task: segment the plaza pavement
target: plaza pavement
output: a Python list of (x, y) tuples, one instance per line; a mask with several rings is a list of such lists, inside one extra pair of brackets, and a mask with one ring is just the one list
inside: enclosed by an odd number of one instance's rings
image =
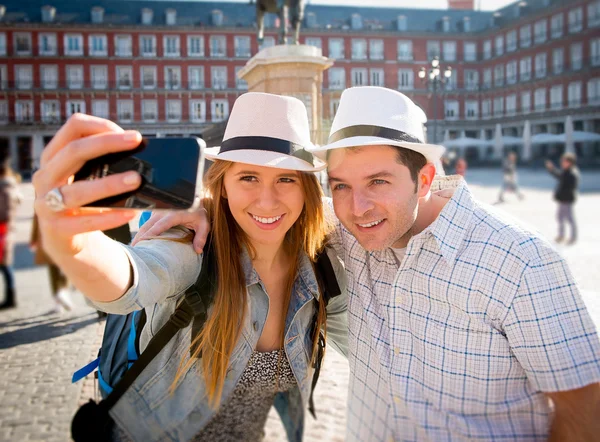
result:
[[(68, 441), (71, 418), (78, 404), (85, 402), (93, 393), (93, 383), (91, 379), (75, 385), (70, 382), (72, 373), (95, 357), (100, 342), (103, 324), (97, 320), (96, 313), (86, 305), (80, 294), (74, 297), (76, 305), (74, 311), (59, 315), (53, 313), (46, 267), (34, 266), (28, 243), (32, 213), (33, 190), (30, 184), (24, 184), (20, 187), (26, 198), (17, 215), (16, 276), (18, 308), (0, 312), (0, 441)], [(576, 207), (576, 214), (580, 227), (580, 240), (575, 246), (556, 246), (568, 262), (583, 291), (585, 301), (600, 328), (600, 273), (598, 267), (600, 244), (600, 230), (597, 226), (600, 218), (600, 172), (583, 174), (582, 186), (584, 190)], [(348, 370), (344, 358), (329, 349), (315, 397), (318, 419), (307, 418), (306, 441), (343, 441), (345, 430), (345, 406), (348, 382)], [(555, 205), (551, 200), (551, 188), (555, 182), (545, 172), (521, 172), (520, 180), (524, 187), (525, 200), (519, 202), (514, 195), (507, 194), (506, 203), (495, 206), (538, 230), (545, 237), (552, 241), (556, 234)], [(484, 202), (493, 203), (497, 198), (501, 176), (500, 171), (480, 170), (468, 170), (466, 178), (476, 196)], [(272, 442), (285, 440), (283, 428), (276, 413), (272, 412), (267, 423), (265, 440)], [(0, 287), (0, 300), (3, 292)]]

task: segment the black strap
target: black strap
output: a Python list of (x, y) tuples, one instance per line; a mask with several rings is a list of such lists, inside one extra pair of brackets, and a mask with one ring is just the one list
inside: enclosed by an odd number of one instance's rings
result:
[(223, 141), (219, 150), (219, 154), (230, 151), (241, 150), (259, 150), (279, 153), (296, 157), (308, 162), (314, 166), (314, 158), (312, 154), (306, 150), (304, 146), (294, 142), (277, 138), (258, 136), (246, 136), (244, 137), (236, 137)]
[(370, 136), (388, 139), (394, 141), (407, 142), (423, 144), (421, 140), (405, 132), (380, 126), (370, 125), (356, 125), (343, 128), (330, 135), (328, 141), (328, 145), (342, 139), (361, 136)]

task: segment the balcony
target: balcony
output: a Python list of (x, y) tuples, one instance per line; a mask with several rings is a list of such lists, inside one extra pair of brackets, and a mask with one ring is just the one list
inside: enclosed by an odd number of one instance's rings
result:
[(536, 78), (542, 78), (546, 77), (547, 73), (546, 69), (536, 69), (535, 74)]
[(413, 60), (413, 56), (412, 52), (403, 52), (398, 54), (398, 60), (401, 61), (411, 61)]

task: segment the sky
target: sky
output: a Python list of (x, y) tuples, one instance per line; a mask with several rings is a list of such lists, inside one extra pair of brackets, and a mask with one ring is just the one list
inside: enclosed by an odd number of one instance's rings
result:
[[(308, 4), (339, 5), (375, 6), (388, 7), (409, 7), (442, 9), (446, 9), (448, 4), (447, 0), (419, 0), (416, 6), (414, 0), (326, 0), (308, 0)], [(496, 10), (516, 1), (514, 0), (475, 0), (475, 8), (482, 10)], [(220, 0), (223, 1), (228, 1), (248, 3), (248, 0)]]

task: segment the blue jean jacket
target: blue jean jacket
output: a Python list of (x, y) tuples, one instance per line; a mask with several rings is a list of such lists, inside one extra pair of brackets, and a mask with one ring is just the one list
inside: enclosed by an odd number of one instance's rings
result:
[[(188, 361), (191, 336), (191, 325), (179, 332), (141, 374), (110, 412), (115, 421), (134, 441), (186, 441), (192, 439), (218, 411), (209, 406), (200, 360), (196, 360), (181, 379), (171, 395), (170, 388), (182, 359)], [(197, 255), (190, 244), (160, 239), (143, 241), (134, 247), (124, 246), (133, 270), (133, 285), (121, 298), (109, 303), (95, 302), (98, 308), (110, 313), (124, 314), (145, 308), (147, 316), (147, 322), (140, 336), (140, 345), (142, 352), (154, 334), (166, 323), (186, 289), (196, 281), (200, 271), (202, 255)], [(313, 300), (319, 296), (317, 283), (310, 260), (302, 255), (299, 269), (286, 319), (284, 348), (298, 385), (287, 392), (277, 394), (274, 404), (280, 415), (290, 441), (302, 441), (305, 411), (310, 393), (313, 370), (310, 366), (310, 357), (312, 353), (311, 328), (315, 307)], [(261, 335), (269, 309), (269, 299), (264, 287), (253, 267), (248, 254), (244, 253), (242, 257), (247, 289), (247, 312), (240, 337), (231, 356), (220, 403), (225, 405), (237, 384)], [(329, 344), (346, 356), (347, 352), (347, 301), (345, 272), (341, 262), (332, 250), (328, 250), (342, 292), (341, 296), (332, 299), (328, 306), (327, 335)], [(182, 229), (172, 229), (164, 234), (164, 238), (181, 236)]]

